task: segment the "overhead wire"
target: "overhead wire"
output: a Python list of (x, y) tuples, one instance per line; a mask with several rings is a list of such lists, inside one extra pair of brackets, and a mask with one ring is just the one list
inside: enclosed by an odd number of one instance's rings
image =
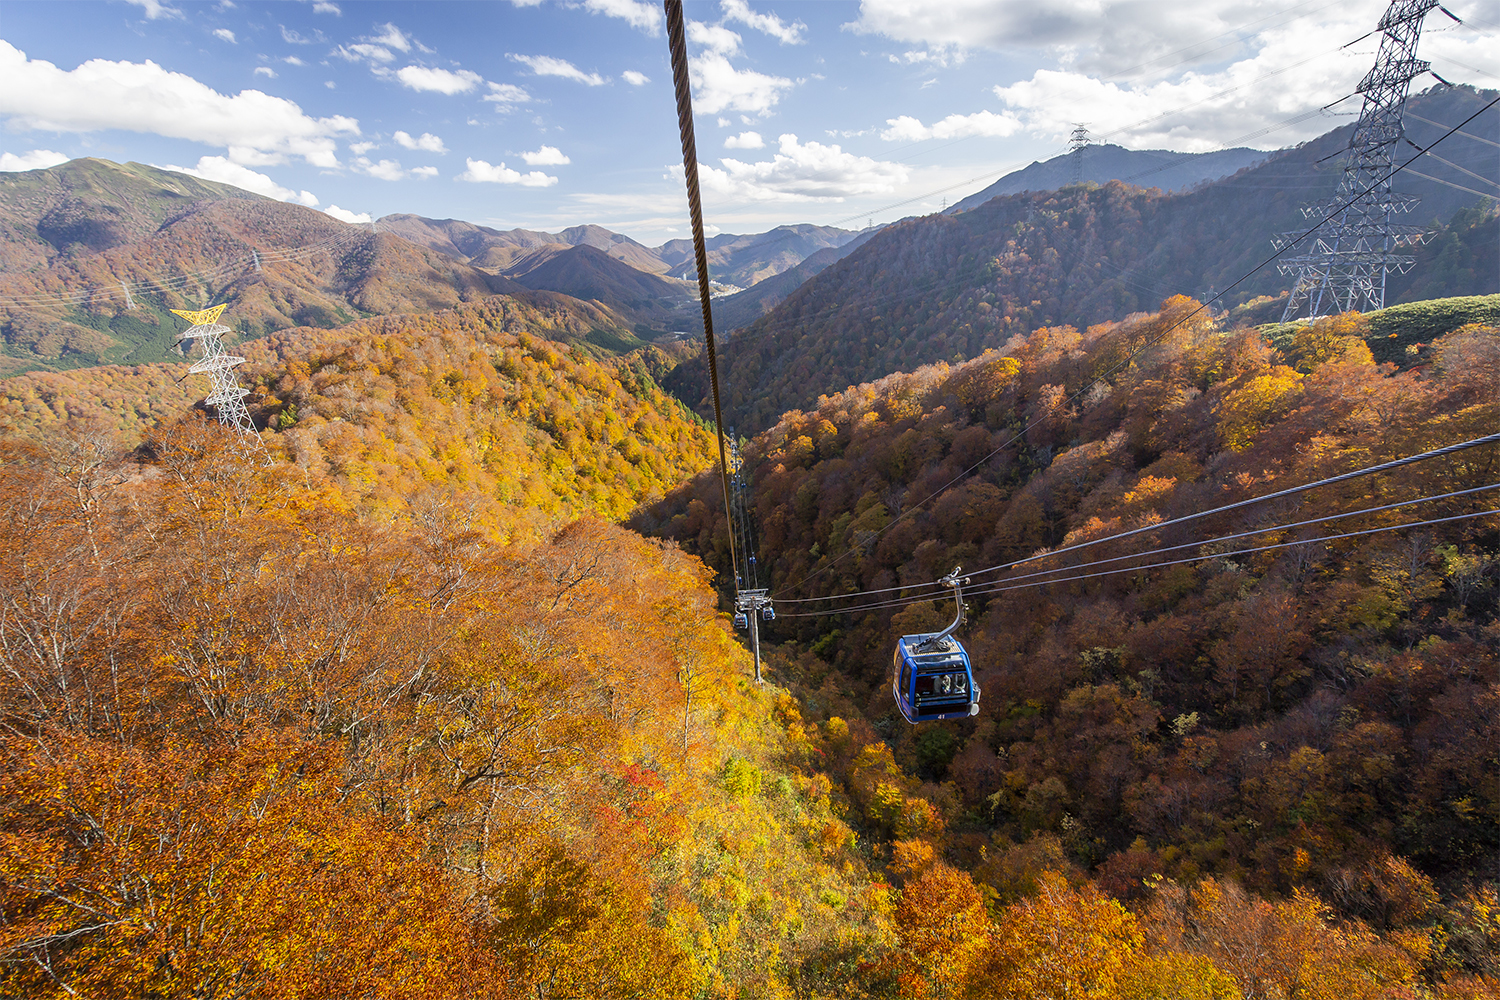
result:
[(1429, 150), (1424, 150), (1409, 139), (1403, 139), (1406, 143), (1430, 158), (1479, 181), (1493, 186), (1500, 190), (1500, 183), (1493, 180), (1437, 155)]
[[(987, 588), (965, 589), (965, 596), (984, 596), (1057, 584), (1073, 583), (1085, 580), (1225, 558), (1293, 547), (1314, 545), (1391, 531), (1406, 530), (1500, 514), (1500, 508), (1341, 533), (1251, 547), (1232, 551), (1208, 553), (1176, 560), (1121, 568), (1060, 578), (1010, 585), (1003, 581)], [(783, 612), (784, 617), (823, 617), (909, 605), (941, 596), (936, 594), (925, 598), (883, 602), (851, 608), (814, 612)]]
[[(190, 285), (208, 283), (232, 274), (241, 273), (259, 264), (293, 261), (324, 252), (366, 237), (370, 234), (362, 228), (352, 228), (311, 244), (261, 251), (255, 247), (250, 255), (230, 259), (210, 269), (187, 272), (168, 277), (151, 277), (130, 281), (122, 280), (106, 284), (94, 284), (71, 292), (11, 295), (0, 289), (0, 302), (9, 302), (18, 305), (79, 304), (98, 298), (114, 298), (128, 290), (131, 294), (145, 294), (157, 290), (170, 292), (180, 291)], [(42, 279), (52, 276), (47, 272), (0, 273), (0, 282), (10, 279)]]
[(1500, 432), (1497, 432), (1335, 475), (1206, 510), (1143, 526), (1036, 555), (973, 571), (970, 576), (1001, 571), (1061, 553), (1075, 551), (1153, 531), (1158, 531), (1166, 528), (1297, 495), (1317, 489), (1402, 468), (1416, 463), (1446, 456), (1486, 445), (1500, 444)]
[[(1147, 350), (1162, 342), (1168, 334), (1202, 312), (1223, 296), (1286, 252), (1302, 242), (1348, 207), (1405, 169), (1414, 157), (1390, 171), (1365, 190), (1356, 193), (1326, 213), (1312, 226), (1249, 270), (1199, 306), (1165, 327), (1159, 334), (1143, 343), (1110, 369), (1094, 377), (1080, 390), (1068, 398), (1068, 402), (1075, 402), (1096, 385), (1121, 371)], [(878, 532), (877, 537), (971, 474), (1018, 440), (1039, 422), (1039, 418), (1019, 430), (998, 447), (913, 506), (907, 508)], [(1423, 148), (1429, 149), (1439, 144), (1464, 125), (1500, 102), (1498, 97)], [(784, 593), (793, 586), (801, 586), (830, 569), (854, 550), (847, 551), (794, 584), (781, 588), (777, 594)]]
[[(1458, 134), (1476, 141), (1500, 148), (1500, 142), (1459, 129)], [(1407, 109), (1404, 116), (1413, 118), (1426, 124), (1441, 128), (1447, 128), (1443, 124), (1421, 116)]]
[[(1011, 583), (1076, 571), (1128, 560), (1136, 560), (1186, 549), (1206, 547), (1253, 536), (1292, 530), (1326, 522), (1373, 514), (1415, 505), (1453, 499), (1478, 493), (1500, 489), (1500, 482), (1482, 486), (1422, 497), (1286, 523), (1276, 524), (1194, 541), (1158, 547), (1082, 563), (1037, 570), (1008, 578), (1002, 582)], [(915, 590), (919, 587), (940, 587), (935, 583), (863, 591), (856, 594), (834, 595), (822, 598), (784, 599), (780, 604), (799, 604), (842, 599), (857, 596), (869, 596)], [(908, 594), (905, 599), (912, 603), (945, 596), (945, 589), (935, 589), (929, 594)], [(996, 567), (964, 574), (968, 578), (1021, 564), (1017, 562), (1003, 567)], [(1072, 547), (1051, 551), (1033, 558), (1040, 559), (1078, 550)], [(828, 613), (848, 611), (854, 608), (829, 608)], [(1112, 541), (1124, 536), (1113, 536), (1100, 541)], [(1157, 564), (1142, 564), (1139, 568), (1150, 568)]]

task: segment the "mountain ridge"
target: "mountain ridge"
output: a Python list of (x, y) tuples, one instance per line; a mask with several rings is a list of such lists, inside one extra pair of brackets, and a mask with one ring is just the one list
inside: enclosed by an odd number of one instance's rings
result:
[[(1309, 228), (1300, 209), (1321, 194), (1332, 195), (1342, 173), (1335, 158), (1348, 142), (1347, 126), (1226, 179), (1176, 195), (1122, 184), (1067, 186), (1056, 191), (1001, 195), (965, 212), (911, 218), (885, 228), (854, 251), (802, 284), (771, 311), (725, 342), (719, 367), (727, 419), (752, 432), (770, 426), (787, 410), (811, 408), (819, 396), (920, 364), (967, 359), (1040, 327), (1063, 324), (1081, 328), (1134, 312), (1152, 311), (1174, 293), (1204, 299), (1238, 281), (1223, 309), (1285, 292), (1291, 281), (1271, 267), (1272, 237)], [(1492, 260), (1500, 242), (1489, 235), (1500, 222), (1491, 208), (1476, 210), (1474, 195), (1437, 181), (1406, 174), (1397, 189), (1422, 196), (1417, 218), (1441, 218), (1443, 237), (1415, 250), (1417, 268), (1390, 282), (1387, 301), (1395, 305), (1410, 288), (1427, 298), (1500, 292), (1500, 266), (1464, 266), (1469, 251)], [(1456, 88), (1412, 99), (1425, 118), (1457, 122), (1483, 107), (1495, 93)], [(707, 411), (706, 358), (699, 357), (673, 371), (666, 383), (703, 414)], [(1472, 143), (1443, 151), (1445, 157), (1500, 184), (1500, 169), (1487, 147)], [(1481, 132), (1500, 123), (1500, 109), (1490, 108), (1472, 127)], [(1412, 141), (1431, 142), (1442, 130), (1425, 125)], [(1424, 165), (1437, 178), (1440, 164)]]

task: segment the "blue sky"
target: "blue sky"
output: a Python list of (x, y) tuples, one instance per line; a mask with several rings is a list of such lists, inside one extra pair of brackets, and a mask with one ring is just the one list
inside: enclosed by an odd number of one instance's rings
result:
[[(399, 212), (545, 231), (593, 222), (652, 245), (688, 234), (670, 71), (660, 6), (631, 0), (419, 2), (169, 2), (165, 0), (0, 0), (0, 169), (30, 169), (82, 155), (180, 168), (354, 220)], [(981, 2), (695, 0), (686, 4), (706, 220), (712, 231), (758, 232), (783, 223), (810, 222), (855, 228), (939, 209), (1011, 170), (1062, 151), (1073, 122), (1086, 122), (1094, 135), (1130, 147), (1202, 151), (1240, 144), (1270, 149), (1307, 139), (1352, 119), (1310, 112), (1352, 92), (1372, 62), (1378, 36), (1341, 48), (1372, 29), (1388, 4), (1382, 0), (1057, 0), (1053, 3)], [(1500, 14), (1488, 0), (1445, 2), (1464, 24), (1433, 11), (1419, 52), (1448, 80), (1500, 87)], [(1358, 113), (1357, 97), (1334, 109)]]

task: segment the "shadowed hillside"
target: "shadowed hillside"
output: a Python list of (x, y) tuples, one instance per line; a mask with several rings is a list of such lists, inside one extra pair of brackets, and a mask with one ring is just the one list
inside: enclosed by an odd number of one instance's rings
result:
[[(727, 414), (746, 429), (764, 429), (788, 409), (812, 407), (819, 395), (927, 362), (963, 360), (1043, 326), (1067, 323), (1082, 328), (1136, 311), (1152, 310), (1174, 292), (1207, 297), (1253, 271), (1221, 304), (1225, 309), (1259, 296), (1283, 294), (1291, 281), (1268, 263), (1273, 235), (1307, 229), (1300, 207), (1333, 189), (1341, 173), (1337, 155), (1348, 136), (1337, 131), (1257, 167), (1189, 193), (1169, 195), (1116, 183), (997, 197), (969, 212), (912, 219), (883, 229), (853, 253), (815, 275), (768, 314), (725, 342), (720, 363)], [(1465, 267), (1462, 250), (1494, 231), (1494, 206), (1474, 208), (1475, 195), (1411, 176), (1404, 188), (1423, 197), (1416, 217), (1445, 220), (1435, 239), (1417, 250), (1418, 264), (1392, 291), (1405, 288), (1441, 296), (1500, 292), (1500, 270)], [(1436, 121), (1459, 122), (1494, 96), (1459, 88), (1412, 100), (1419, 113)], [(1443, 146), (1446, 156), (1500, 183), (1500, 170), (1489, 146), (1457, 135)], [(707, 391), (705, 358), (678, 368), (668, 385), (702, 412)], [(1500, 123), (1500, 109), (1492, 108), (1469, 126), (1480, 134)]]

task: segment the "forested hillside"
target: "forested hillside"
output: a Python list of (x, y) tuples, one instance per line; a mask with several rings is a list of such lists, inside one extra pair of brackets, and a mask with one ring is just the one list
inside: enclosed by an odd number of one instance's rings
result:
[[(656, 384), (641, 360), (599, 361), (581, 349), (556, 341), (587, 335), (571, 300), (562, 299), (547, 310), (538, 303), (498, 295), (460, 308), (413, 316), (377, 317), (334, 330), (298, 329), (244, 345), (251, 362), (239, 368), (252, 416), (275, 432), (298, 463), (339, 477), (346, 493), (383, 510), (436, 483), (450, 484), (496, 505), (551, 518), (570, 511), (619, 518), (644, 497), (663, 491), (706, 464), (711, 448), (708, 430)], [(45, 440), (69, 423), (91, 426), (133, 444), (205, 392), (206, 377), (186, 375), (186, 364), (25, 375), (0, 383), (0, 435)]]
[(282, 456), (250, 462), (218, 429), (191, 421), (152, 437), (148, 461), (119, 460), (96, 438), (52, 440), (38, 450), (7, 443), (0, 464), (4, 737), (0, 991), (9, 996), (457, 997), (768, 995), (793, 971), (835, 996), (819, 966), (864, 956), (890, 939), (889, 908), (822, 787), (777, 763), (796, 731), (795, 709), (746, 684), (746, 661), (718, 622), (697, 561), (595, 520), (576, 521), (532, 544), (485, 544), (509, 527), (470, 505), (458, 483), (436, 482), (380, 516), (361, 516), (347, 481)]
[[(771, 677), (790, 685), (841, 748), (829, 762), (867, 830), (887, 839), (894, 859), (935, 857), (967, 874), (947, 876), (956, 900), (975, 890), (1041, 907), (1050, 890), (1039, 869), (1089, 876), (1103, 890), (1150, 913), (1163, 906), (1203, 934), (1192, 900), (1233, 898), (1225, 882), (1400, 934), (1428, 935), (1427, 976), (1496, 970), (1495, 871), (1500, 858), (1500, 605), (1500, 516), (1499, 510), (1500, 447), (1493, 444), (1317, 491), (1070, 552), (1104, 537), (1493, 432), (1500, 417), (1500, 327), (1467, 326), (1423, 345), (1420, 371), (1374, 364), (1358, 314), (1318, 322), (1271, 347), (1255, 330), (1223, 330), (1181, 297), (1154, 313), (1089, 328), (1045, 327), (966, 364), (928, 366), (828, 397), (814, 410), (790, 413), (745, 447), (761, 573), (776, 600)], [(983, 694), (976, 721), (907, 726), (889, 694), (891, 646), (897, 635), (937, 629), (951, 619), (952, 600), (917, 600), (957, 564), (973, 575), (964, 638)], [(728, 546), (712, 475), (637, 514), (633, 525), (677, 539), (724, 570)], [(1440, 494), (1446, 499), (1403, 507), (1385, 506)], [(1210, 936), (1237, 934), (1216, 916)], [(1466, 987), (1491, 996), (1500, 981)], [(1161, 341), (1121, 369), (1134, 350)]]
[[(782, 632), (772, 671), (790, 688), (757, 687), (697, 558), (604, 522), (708, 465), (712, 438), (653, 381), (671, 362), (648, 352), (602, 361), (541, 334), (577, 318), (498, 295), (450, 310), (272, 335), (244, 372), (263, 447), (249, 449), (201, 416), (121, 409), (132, 372), (115, 368), (86, 408), (12, 394), (0, 432), (0, 747), (0, 994), (21, 996), (804, 997), (1481, 997), (1494, 990), (1493, 889), (1476, 878), (1493, 847), (1492, 577), (1485, 534), (1441, 527), (1405, 562), (1408, 538), (1309, 550), (1296, 562), (1221, 559), (1160, 580), (1143, 573), (1021, 602), (992, 597), (967, 635), (981, 665), (986, 711), (976, 723), (911, 732), (882, 718), (888, 611)], [(1440, 377), (1380, 377), (1344, 326), (1293, 342), (1285, 369), (1260, 341), (1191, 323), (1108, 392), (1069, 402), (1081, 378), (1185, 308), (1171, 302), (1166, 316), (1031, 337), (1013, 358), (900, 375), (786, 420), (752, 446), (758, 516), (778, 587), (854, 550), (798, 592), (924, 580), (930, 566), (1075, 538), (1323, 468), (1493, 424), (1493, 341), (1470, 331), (1430, 346)], [(877, 537), (908, 500), (1036, 411), (1047, 419), (965, 491)], [(694, 486), (642, 514), (714, 557), (713, 493)], [(1265, 667), (1246, 659), (1251, 626), (1274, 616), (1286, 655)], [(1443, 469), (1448, 490), (1482, 480), (1492, 454), (1471, 451)], [(1303, 614), (1283, 596), (1297, 587), (1317, 601)], [(914, 626), (939, 613), (919, 606), (894, 622)]]
[[(727, 419), (745, 430), (763, 431), (786, 410), (814, 406), (819, 395), (935, 361), (955, 362), (1004, 345), (1012, 336), (1053, 324), (1087, 326), (1151, 308), (1173, 293), (1207, 298), (1268, 261), (1273, 235), (1307, 229), (1300, 207), (1332, 192), (1341, 171), (1338, 156), (1348, 134), (1336, 131), (1254, 168), (1189, 193), (1172, 195), (1117, 183), (1002, 196), (963, 214), (927, 216), (891, 226), (790, 294), (776, 309), (724, 342), (721, 361)], [(1423, 197), (1417, 216), (1438, 234), (1416, 253), (1419, 265), (1400, 283), (1393, 283), (1388, 299), (1500, 293), (1500, 268), (1495, 267), (1495, 202), (1474, 208), (1479, 196), (1414, 177), (1403, 188)], [(1456, 124), (1494, 95), (1459, 89), (1412, 99), (1418, 114)], [(1500, 184), (1492, 148), (1461, 135), (1443, 145), (1452, 159)], [(1235, 288), (1224, 309), (1259, 296), (1284, 294), (1291, 281), (1268, 264)], [(668, 387), (706, 414), (707, 359), (699, 359), (676, 372)], [(1469, 127), (1494, 129), (1500, 109), (1491, 109)], [(1414, 122), (1428, 142), (1442, 131)]]

